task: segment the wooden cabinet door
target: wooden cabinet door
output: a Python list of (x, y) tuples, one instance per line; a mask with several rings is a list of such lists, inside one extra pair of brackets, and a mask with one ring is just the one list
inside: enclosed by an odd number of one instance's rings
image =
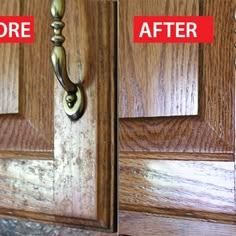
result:
[(53, 20), (50, 14), (51, 1), (45, 0), (40, 1), (36, 0), (27, 1), (9, 0), (1, 2), (0, 15), (30, 15), (35, 17), (35, 42), (31, 44), (1, 44), (0, 75), (0, 167), (1, 174), (0, 183), (0, 217), (25, 219), (73, 226), (100, 229), (111, 231), (115, 228), (114, 214), (115, 208), (114, 200), (115, 192), (115, 130), (114, 126), (115, 102), (114, 91), (115, 87), (114, 74), (114, 1), (108, 1), (66, 0), (65, 25), (63, 32), (66, 40), (64, 45), (67, 53), (68, 71), (71, 78), (75, 83), (82, 82), (85, 89), (87, 103), (85, 113), (79, 121), (71, 122), (63, 110), (62, 101), (64, 91), (55, 78), (50, 60), (50, 54), (53, 45), (50, 41), (53, 31), (49, 26)]
[[(234, 31), (234, 14), (235, 0), (120, 0), (119, 11), (119, 115), (120, 119), (119, 128), (119, 160), (120, 172), (119, 176), (120, 226), (120, 233), (135, 235), (195, 235), (193, 224), (183, 221), (177, 222), (171, 218), (196, 219), (200, 221), (214, 222), (231, 224), (236, 222), (235, 187), (235, 114)], [(214, 16), (214, 44), (133, 44), (133, 16), (150, 15), (156, 16), (167, 15), (199, 15)], [(201, 235), (214, 235), (214, 228), (204, 226)], [(149, 217), (149, 222), (145, 217), (149, 212), (155, 215)], [(129, 227), (137, 221), (137, 227)], [(167, 217), (165, 222), (160, 215)], [(164, 230), (157, 230), (163, 226)]]

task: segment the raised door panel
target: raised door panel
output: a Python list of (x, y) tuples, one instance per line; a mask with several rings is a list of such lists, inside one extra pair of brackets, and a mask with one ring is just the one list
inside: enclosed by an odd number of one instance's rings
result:
[[(135, 117), (122, 115), (122, 110), (128, 107), (121, 102), (119, 108), (121, 116), (120, 123), (120, 150), (122, 155), (130, 155), (142, 156), (148, 153), (152, 156), (170, 159), (176, 158), (180, 159), (193, 158), (197, 158), (205, 160), (210, 160), (218, 158), (218, 160), (234, 160), (234, 88), (233, 53), (232, 47), (233, 43), (233, 35), (232, 31), (234, 22), (231, 16), (233, 15), (234, 1), (227, 1), (226, 3), (220, 0), (216, 1), (207, 0), (205, 1), (186, 1), (172, 0), (161, 1), (157, 0), (137, 1), (130, 0), (120, 2), (120, 51), (119, 72), (121, 79), (119, 92), (121, 100), (125, 93), (132, 98), (128, 104), (135, 109), (139, 104), (133, 91), (137, 91), (136, 82), (127, 87), (126, 83), (135, 78), (131, 72), (132, 68), (132, 63), (138, 68), (139, 61), (151, 57), (145, 54), (144, 46), (140, 44), (136, 45), (126, 36), (127, 32), (121, 33), (127, 21), (131, 24), (132, 16), (137, 14), (144, 15), (150, 12), (157, 15), (166, 13), (171, 14), (166, 10), (160, 13), (160, 6), (166, 9), (171, 6), (171, 13), (178, 15), (179, 13), (178, 9), (185, 9), (184, 14), (189, 15), (196, 14), (199, 10), (204, 15), (214, 16), (215, 31), (214, 44), (208, 44), (200, 45), (197, 58), (198, 63), (194, 60), (190, 60), (187, 55), (195, 56), (194, 49), (186, 48), (187, 54), (180, 50), (182, 48), (188, 46), (178, 45), (174, 47), (179, 47), (179, 52), (186, 61), (174, 59), (170, 56), (175, 49), (166, 52), (166, 56), (161, 58), (162, 63), (171, 63), (176, 66), (166, 67), (167, 75), (155, 73), (156, 63), (159, 59), (151, 61), (145, 64), (137, 71), (137, 75), (142, 83), (139, 91), (145, 91), (145, 86), (149, 86), (150, 81), (160, 80), (167, 86), (177, 87), (177, 93), (181, 93), (186, 90), (190, 92), (193, 80), (196, 85), (198, 80), (198, 92), (191, 94), (194, 98), (199, 92), (199, 98), (197, 99), (198, 111), (197, 116), (187, 116), (184, 112), (177, 116), (172, 117), (170, 113), (168, 117), (163, 117), (165, 112), (158, 114), (153, 106), (152, 111), (156, 112), (155, 118), (147, 114), (139, 114), (138, 109)], [(189, 74), (188, 72), (177, 78), (170, 83), (168, 75), (170, 69), (181, 70), (187, 62), (188, 67), (198, 72)], [(155, 92), (156, 106), (153, 101), (153, 93), (148, 93), (141, 99), (145, 102), (157, 107), (166, 107), (161, 105), (162, 100), (158, 99), (159, 89), (157, 85)], [(124, 52), (123, 47), (130, 43), (139, 53), (134, 56), (132, 50)], [(166, 96), (165, 102), (170, 107), (176, 107), (177, 98), (174, 102)], [(189, 96), (183, 94), (179, 102), (184, 106)], [(152, 73), (141, 76), (142, 72), (148, 67), (152, 67)], [(156, 54), (161, 47), (169, 47), (164, 45), (159, 45), (150, 55)], [(136, 58), (130, 65), (131, 58)], [(194, 105), (188, 106), (194, 110)], [(190, 3), (195, 5), (189, 8)], [(129, 68), (129, 70), (125, 70), (125, 66)], [(192, 80), (186, 79), (189, 76)], [(200, 8), (197, 12), (196, 8)], [(228, 15), (230, 11), (232, 15)], [(198, 69), (194, 68), (198, 65)], [(179, 87), (180, 84), (184, 85)]]
[[(0, 44), (0, 50), (1, 56), (4, 57), (4, 60), (1, 60), (0, 69), (1, 73), (0, 80), (0, 114), (18, 113), (19, 109), (19, 98), (18, 100), (19, 92), (19, 60), (20, 46), (16, 44)], [(9, 0), (10, 1), (5, 1), (1, 3), (0, 15), (20, 15), (20, 5), (19, 1)]]
[[(50, 13), (50, 1), (31, 0), (31, 1), (19, 1), (20, 15), (31, 15), (35, 17), (35, 43), (20, 45), (19, 57), (20, 65), (13, 63), (13, 67), (18, 71), (14, 79), (19, 82), (19, 111), (15, 114), (0, 114), (0, 168), (1, 172), (0, 189), (0, 213), (2, 217), (23, 218), (51, 223), (57, 223), (80, 227), (100, 229), (111, 231), (115, 229), (115, 189), (115, 147), (116, 143), (115, 132), (115, 104), (114, 51), (115, 5), (113, 1), (80, 1), (66, 0), (65, 27), (63, 31), (66, 41), (64, 45), (67, 53), (68, 73), (75, 83), (82, 82), (85, 89), (87, 103), (85, 113), (79, 121), (73, 122), (68, 118), (63, 109), (62, 100), (64, 91), (54, 77), (50, 57), (51, 50), (53, 45), (50, 41), (53, 31), (50, 27), (52, 20)], [(4, 59), (11, 56), (7, 55), (0, 58), (0, 65), (4, 65)]]
[[(7, 158), (11, 157), (16, 158), (20, 157), (39, 158), (52, 158), (53, 154), (53, 84), (53, 74), (48, 58), (50, 58), (50, 36), (51, 32), (49, 27), (42, 28), (42, 25), (50, 25), (50, 19), (49, 4), (44, 0), (38, 8), (37, 2), (21, 1), (4, 1), (1, 15), (33, 15), (35, 18), (35, 44), (1, 44), (2, 49), (6, 51), (1, 58), (1, 92), (1, 104), (2, 111), (0, 117), (0, 157)], [(10, 108), (17, 107), (16, 111), (6, 109), (6, 103)], [(43, 17), (46, 13), (47, 17)]]
[[(120, 101), (119, 106), (120, 117), (119, 122), (119, 146), (120, 190), (119, 195), (120, 209), (124, 210), (158, 214), (173, 217), (183, 217), (228, 223), (235, 223), (236, 210), (235, 205), (235, 160), (234, 156), (235, 144), (235, 106), (234, 39), (234, 22), (233, 15), (235, 4), (235, 0), (224, 1), (220, 0), (164, 0), (121, 0), (119, 7), (119, 42), (119, 73), (120, 77), (119, 92)], [(132, 29), (127, 29), (126, 24), (132, 27), (134, 15), (199, 15), (214, 16), (214, 43), (210, 44), (190, 45), (181, 44), (167, 45), (161, 44), (155, 45), (134, 44), (132, 36)], [(121, 224), (126, 225), (125, 220), (121, 220)], [(185, 112), (187, 106), (190, 112)]]
[(119, 116), (123, 118), (129, 118), (171, 116), (198, 115), (198, 83), (199, 71), (198, 71), (200, 56), (198, 44), (157, 44), (133, 43), (133, 20), (134, 16), (148, 16), (179, 15), (199, 15), (200, 8), (200, 4), (198, 0), (180, 1), (156, 0), (130, 0), (126, 1), (121, 1), (120, 8), (120, 48), (123, 48), (119, 52), (120, 57), (119, 69), (120, 67), (119, 84)]

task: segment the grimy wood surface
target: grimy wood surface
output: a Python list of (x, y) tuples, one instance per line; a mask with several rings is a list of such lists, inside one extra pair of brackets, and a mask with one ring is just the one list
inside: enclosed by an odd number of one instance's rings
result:
[[(178, 218), (162, 217), (162, 216), (124, 211), (120, 212), (120, 226), (119, 230), (121, 235), (140, 236), (144, 235), (149, 236), (200, 236), (198, 235), (205, 236), (235, 236), (236, 229), (236, 225), (229, 225), (216, 223), (184, 219), (185, 218)], [(134, 225), (136, 227), (129, 227)]]
[(65, 27), (63, 32), (66, 38), (65, 47), (67, 52), (68, 72), (74, 82), (83, 81), (87, 99), (87, 104), (84, 116), (78, 122), (71, 122), (65, 114), (62, 105), (63, 90), (54, 76), (50, 60), (50, 54), (52, 47), (50, 40), (53, 33), (50, 27), (52, 20), (50, 13), (50, 1), (30, 0), (32, 1), (21, 1), (21, 10), (23, 15), (35, 15), (35, 44), (22, 46), (20, 57), (20, 111), (18, 115), (0, 115), (0, 148), (1, 152), (0, 169), (1, 174), (0, 183), (0, 213), (1, 217), (28, 219), (50, 223), (58, 223), (77, 227), (80, 226), (111, 231), (114, 227), (114, 213), (115, 209), (114, 198), (115, 146), (115, 130), (114, 63), (114, 1), (76, 1), (66, 0)]
[(119, 105), (119, 114), (121, 118), (142, 117), (173, 116), (198, 115), (198, 86), (199, 44), (160, 44), (152, 43), (148, 44), (140, 43), (133, 43), (133, 16), (150, 15), (156, 16), (169, 15), (199, 15), (199, 0), (193, 0), (181, 1), (165, 0), (120, 0), (119, 22), (120, 38), (119, 63)]
[[(18, 113), (19, 107), (19, 102), (18, 98), (19, 94), (19, 56), (20, 48), (19, 44), (0, 44), (0, 53), (1, 57), (0, 68), (0, 114)], [(11, 0), (7, 1), (2, 1), (1, 3), (0, 16), (9, 15), (19, 15), (20, 11), (20, 5), (19, 1), (15, 0)]]
[[(143, 76), (142, 68), (138, 66), (141, 60), (147, 60), (150, 55), (146, 55), (144, 49), (138, 51), (126, 34), (119, 33), (121, 43), (131, 44), (126, 65), (119, 66), (119, 74), (122, 75), (120, 87), (121, 98), (127, 98), (125, 107), (120, 100), (119, 109), (120, 113), (119, 128), (119, 191), (120, 211), (130, 211), (126, 217), (120, 216), (120, 232), (129, 235), (141, 235), (147, 230), (146, 235), (187, 235), (187, 224), (176, 223), (170, 224), (154, 217), (149, 219), (152, 223), (148, 224), (149, 218), (144, 217), (146, 213), (150, 213), (168, 216), (172, 222), (177, 217), (182, 217), (199, 221), (209, 221), (228, 224), (235, 224), (236, 220), (235, 189), (235, 131), (235, 98), (234, 43), (234, 25), (233, 15), (235, 4), (235, 0), (224, 1), (220, 0), (192, 1), (183, 0), (163, 1), (147, 0), (145, 5), (142, 1), (128, 1), (120, 0), (120, 6), (120, 21), (120, 32), (128, 32), (123, 29), (125, 20), (130, 18), (138, 8), (139, 14), (153, 12), (158, 9), (157, 2), (177, 9), (188, 9), (190, 16), (192, 8), (186, 8), (186, 5), (194, 2), (202, 15), (214, 15), (215, 29), (214, 43), (201, 45), (198, 54), (198, 109), (198, 114), (194, 116), (185, 116), (152, 117), (140, 112), (139, 107), (134, 105), (138, 98), (134, 91), (137, 91), (137, 85), (133, 82), (128, 85), (123, 81), (140, 78), (143, 88), (149, 86), (148, 72)], [(152, 100), (153, 93), (149, 92), (142, 97), (143, 105)], [(128, 228), (129, 224), (133, 225), (136, 219), (132, 217), (132, 212), (143, 213), (137, 220), (134, 227)], [(217, 225), (209, 227), (209, 236), (218, 229)], [(176, 106), (174, 103), (169, 98), (167, 105), (162, 108)], [(155, 231), (163, 223), (163, 230), (155, 234), (149, 226)], [(180, 103), (185, 106), (187, 97), (186, 95), (181, 98)], [(119, 55), (124, 59), (125, 52), (120, 46)], [(177, 59), (175, 64), (172, 68), (181, 68), (181, 64)], [(186, 86), (191, 86), (191, 80), (178, 90), (185, 90)], [(124, 110), (123, 108), (135, 113), (135, 118)], [(225, 233), (219, 228), (220, 235), (232, 235)], [(150, 62), (143, 68), (150, 68), (153, 64)], [(168, 87), (168, 79), (162, 82)], [(197, 221), (195, 228), (203, 224)], [(175, 233), (176, 226), (180, 230), (175, 234), (171, 230)], [(168, 61), (168, 55), (163, 58)], [(179, 81), (175, 81), (178, 87)]]

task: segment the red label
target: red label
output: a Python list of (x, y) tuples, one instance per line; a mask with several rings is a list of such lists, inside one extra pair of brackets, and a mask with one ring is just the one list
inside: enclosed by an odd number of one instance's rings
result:
[(137, 43), (212, 43), (214, 40), (214, 18), (211, 16), (163, 16), (165, 17), (157, 16), (134, 16), (134, 42)]
[(34, 17), (30, 16), (0, 16), (0, 43), (33, 43), (34, 41)]

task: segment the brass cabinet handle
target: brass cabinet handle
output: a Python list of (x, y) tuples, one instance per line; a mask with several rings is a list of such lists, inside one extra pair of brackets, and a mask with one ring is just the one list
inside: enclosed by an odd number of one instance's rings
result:
[(51, 0), (51, 14), (53, 18), (53, 21), (51, 25), (54, 31), (54, 35), (51, 39), (54, 45), (51, 54), (51, 60), (53, 67), (55, 73), (58, 80), (64, 89), (65, 91), (63, 102), (64, 110), (71, 120), (76, 120), (80, 118), (83, 114), (85, 107), (85, 97), (84, 90), (82, 84), (74, 84), (70, 79), (67, 72), (66, 59), (66, 53), (64, 47), (62, 46), (66, 38), (62, 35), (62, 31), (65, 25), (62, 21), (65, 11), (65, 0)]

